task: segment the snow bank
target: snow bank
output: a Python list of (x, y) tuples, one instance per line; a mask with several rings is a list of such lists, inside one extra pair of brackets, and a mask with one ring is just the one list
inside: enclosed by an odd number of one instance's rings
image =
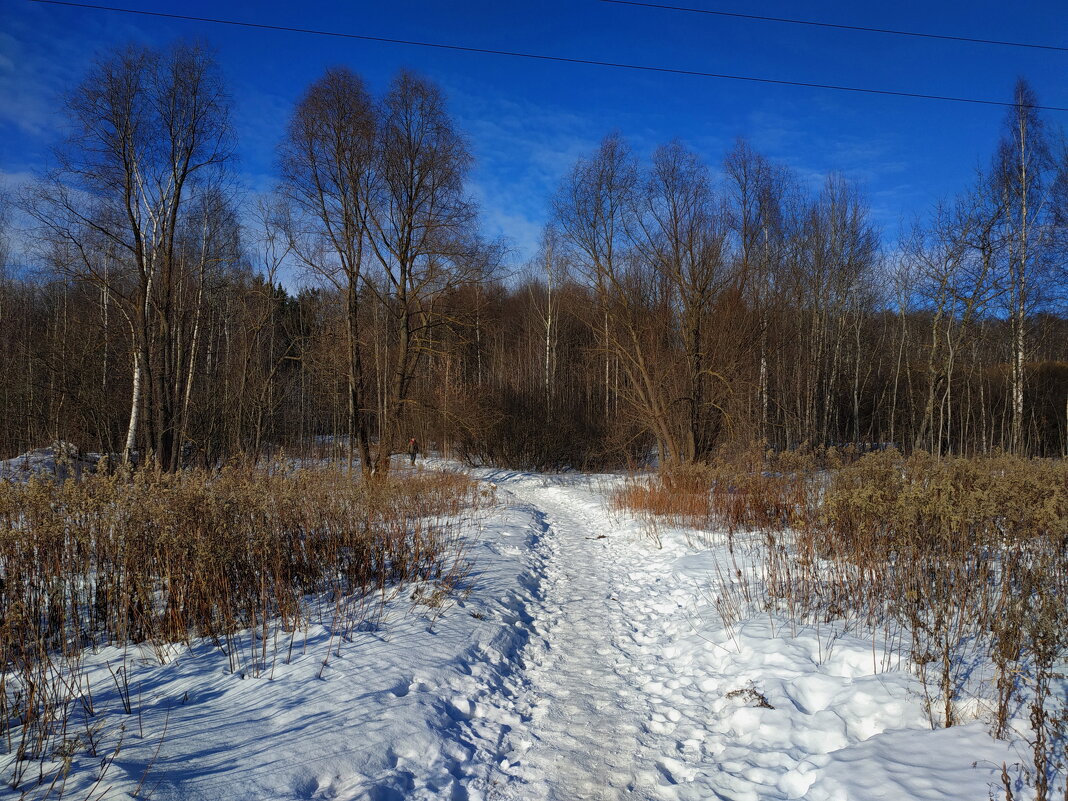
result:
[[(268, 643), (268, 664), (259, 679), (248, 669), (254, 643), (245, 632), (235, 672), (227, 655), (210, 642), (169, 649), (164, 665), (151, 650), (106, 648), (85, 655), (86, 673), (102, 727), (93, 736), (100, 744), (94, 757), (78, 749), (62, 796), (83, 799), (96, 787), (94, 798), (127, 798), (144, 779), (142, 794), (151, 788), (153, 799), (282, 799), (297, 798), (428, 799), (466, 797), (462, 787), (476, 768), (474, 746), (465, 742), (465, 721), (481, 712), (481, 704), (499, 683), (501, 672), (515, 664), (528, 635), (522, 609), (538, 587), (528, 559), (538, 534), (533, 511), (521, 504), (500, 507), (486, 526), (471, 526), (466, 534), (475, 566), (466, 600), (460, 597), (440, 608), (411, 603), (412, 588), (388, 602), (381, 622), (344, 643), (330, 630), (329, 617), (303, 631), (281, 632)], [(133, 712), (123, 712), (120, 688), (124, 670)], [(19, 798), (32, 781), (14, 792), (4, 784), (0, 798)], [(0, 773), (6, 779), (11, 769), (11, 755), (0, 756)], [(86, 744), (88, 733), (72, 727), (71, 740)], [(32, 791), (27, 798), (45, 794), (43, 786)], [(102, 759), (106, 769), (98, 785)]]

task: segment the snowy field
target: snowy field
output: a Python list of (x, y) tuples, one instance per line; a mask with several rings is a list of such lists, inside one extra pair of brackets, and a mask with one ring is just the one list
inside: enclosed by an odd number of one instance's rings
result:
[[(731, 562), (723, 536), (662, 529), (659, 547), (637, 521), (607, 508), (614, 477), (547, 476), (484, 470), (475, 475), (496, 486), (498, 503), (469, 527), (470, 591), (441, 608), (394, 598), (381, 622), (340, 645), (324, 623), (291, 634), (282, 631), (268, 649), (275, 657), (257, 675), (250, 662), (236, 665), (211, 643), (170, 651), (163, 665), (155, 652), (109, 649), (86, 655), (95, 707), (108, 710), (99, 731), (78, 733), (83, 743), (97, 743), (97, 755), (76, 754), (62, 797), (76, 799), (149, 797), (158, 801), (236, 799), (468, 799), (587, 799), (891, 801), (1000, 798), (1000, 766), (1026, 760), (1026, 753), (991, 738), (984, 722), (933, 731), (926, 720), (919, 683), (869, 640), (847, 636), (829, 626), (813, 632), (763, 612), (726, 628), (715, 609), (715, 577)], [(24, 797), (57, 797), (45, 784)], [(122, 688), (126, 687), (131, 711), (123, 710)], [(6, 785), (0, 798), (21, 798)]]

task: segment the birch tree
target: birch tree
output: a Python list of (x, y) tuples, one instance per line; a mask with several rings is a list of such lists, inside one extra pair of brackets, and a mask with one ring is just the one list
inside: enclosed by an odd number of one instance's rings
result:
[(1044, 288), (1043, 283), (1049, 272), (1054, 230), (1054, 208), (1052, 197), (1054, 163), (1044, 126), (1036, 108), (1038, 101), (1029, 84), (1021, 78), (1015, 86), (1013, 104), (1006, 117), (1005, 128), (996, 158), (994, 176), (1006, 210), (1005, 221), (1003, 283), (1005, 307), (1010, 323), (1010, 387), (1011, 413), (1008, 449), (1016, 454), (1026, 451), (1025, 426), (1025, 398), (1028, 318), (1039, 306)]
[(99, 60), (66, 103), (72, 132), (56, 152), (56, 167), (40, 182), (25, 204), (44, 236), (73, 256), (65, 265), (79, 277), (105, 288), (130, 330), (131, 396), (124, 459), (144, 442), (147, 456), (167, 469), (177, 469), (181, 445), (181, 365), (176, 359), (179, 310), (188, 299), (181, 294), (188, 264), (179, 258), (178, 245), (187, 207), (199, 194), (219, 191), (221, 175), (233, 149), (228, 97), (213, 56), (198, 44), (179, 44), (164, 52), (136, 46)]

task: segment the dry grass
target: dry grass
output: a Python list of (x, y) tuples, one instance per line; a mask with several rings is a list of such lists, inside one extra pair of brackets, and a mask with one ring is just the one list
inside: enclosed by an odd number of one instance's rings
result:
[(711, 501), (710, 488), (715, 481), (714, 469), (704, 465), (689, 465), (665, 471), (655, 476), (646, 478), (634, 476), (629, 477), (622, 488), (613, 495), (611, 501), (614, 508), (634, 512), (651, 521), (665, 519), (676, 525), (698, 528), (709, 518), (711, 511)]
[[(279, 462), (268, 468), (234, 466), (218, 471), (92, 475), (80, 481), (0, 483), (0, 741), (16, 759), (9, 785), (19, 788), (29, 761), (52, 758), (70, 747), (68, 724), (75, 704), (91, 719), (91, 694), (81, 686), (80, 654), (88, 647), (142, 643), (162, 654), (166, 644), (209, 638), (229, 653), (231, 669), (256, 676), (279, 659), (275, 631), (293, 632), (315, 618), (329, 625), (339, 644), (360, 622), (376, 615), (385, 599), (407, 583), (421, 582), (439, 595), (457, 587), (465, 567), (455, 521), (481, 499), (475, 483), (458, 474), (417, 471), (365, 485), (342, 468), (292, 469)], [(114, 678), (120, 694), (127, 677), (120, 672)]]

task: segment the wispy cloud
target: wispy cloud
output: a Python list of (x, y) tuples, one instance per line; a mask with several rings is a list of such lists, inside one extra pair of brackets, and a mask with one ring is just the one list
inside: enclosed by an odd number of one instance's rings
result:
[(488, 235), (506, 238), (511, 247), (512, 261), (518, 264), (530, 258), (537, 248), (542, 228), (548, 216), (550, 200), (563, 178), (578, 159), (590, 153), (604, 134), (591, 119), (560, 109), (508, 98), (479, 96), (453, 91), (453, 106), (460, 126), (468, 136), (477, 161), (470, 187), (482, 207), (483, 225)]
[(747, 136), (756, 148), (770, 158), (789, 167), (810, 191), (817, 191), (830, 173), (838, 173), (857, 184), (867, 196), (873, 221), (888, 235), (893, 236), (899, 227), (903, 209), (921, 210), (930, 200), (930, 189), (910, 179), (917, 165), (910, 151), (911, 143), (892, 127), (874, 134), (845, 133), (858, 127), (853, 125), (855, 113), (837, 100), (825, 98), (818, 106), (795, 103), (775, 108), (761, 107), (747, 115)]
[(61, 118), (57, 111), (58, 99), (73, 81), (67, 61), (48, 51), (53, 46), (58, 49), (63, 43), (55, 38), (39, 49), (32, 47), (19, 36), (21, 24), (16, 20), (13, 26), (0, 33), (0, 124), (8, 125), (27, 137), (46, 139), (58, 128)]
[(165, 28), (151, 35), (125, 18), (100, 13), (90, 14), (74, 10), (22, 2), (7, 4), (0, 14), (0, 125), (35, 143), (41, 152), (58, 138), (64, 126), (63, 97), (81, 82), (88, 67), (98, 55), (113, 47), (133, 42), (150, 42), (168, 34)]

